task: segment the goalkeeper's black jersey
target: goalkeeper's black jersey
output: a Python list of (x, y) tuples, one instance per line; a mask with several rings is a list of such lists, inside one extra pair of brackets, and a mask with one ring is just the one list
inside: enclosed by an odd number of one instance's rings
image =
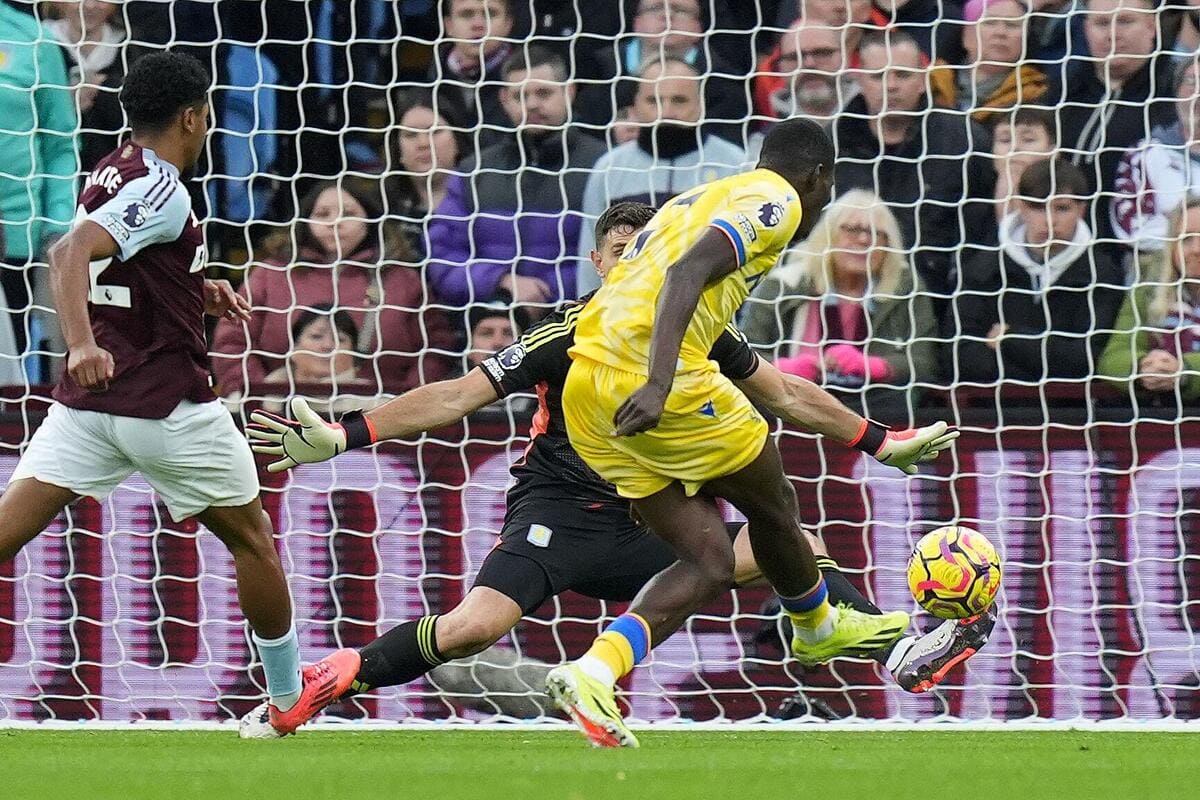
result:
[[(510, 501), (529, 488), (537, 486), (543, 497), (547, 491), (561, 492), (562, 499), (586, 504), (605, 503), (627, 504), (611, 485), (590, 469), (569, 443), (562, 412), (562, 391), (571, 361), (567, 351), (573, 345), (577, 317), (590, 296), (564, 306), (525, 333), (518, 341), (484, 360), (479, 367), (494, 386), (500, 397), (536, 390), (539, 405), (531, 427), (531, 442), (523, 457), (512, 467), (512, 474), (518, 481), (510, 492)], [(734, 381), (751, 377), (759, 362), (740, 331), (730, 324), (717, 340), (710, 354), (722, 373)]]

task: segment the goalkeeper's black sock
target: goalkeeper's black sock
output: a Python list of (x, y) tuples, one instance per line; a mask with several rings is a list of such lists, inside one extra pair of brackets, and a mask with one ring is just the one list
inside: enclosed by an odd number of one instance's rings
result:
[[(815, 555), (816, 562), (825, 580), (830, 604), (844, 603), (861, 612), (873, 615), (881, 615), (882, 611), (862, 594), (841, 571), (836, 561), (827, 555)], [(884, 663), (894, 647), (895, 642), (871, 655), (874, 660)]]
[(446, 661), (437, 646), (435, 631), (437, 615), (432, 615), (406, 622), (392, 629), (359, 650), (362, 661), (359, 671), (347, 694), (362, 693), (374, 688), (406, 684)]
[(867, 599), (848, 579), (841, 571), (836, 561), (827, 555), (815, 555), (816, 562), (825, 580), (830, 602), (835, 605), (839, 603), (844, 603), (861, 612), (872, 615), (881, 615), (881, 610)]

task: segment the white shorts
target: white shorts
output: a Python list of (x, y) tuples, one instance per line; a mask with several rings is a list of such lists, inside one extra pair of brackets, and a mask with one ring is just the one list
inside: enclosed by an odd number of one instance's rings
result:
[(176, 523), (211, 507), (233, 507), (251, 503), (260, 492), (252, 451), (220, 401), (199, 403), (183, 400), (165, 419), (143, 419), (75, 409), (54, 402), (45, 420), (33, 435), (9, 482), (31, 477), (97, 500), (102, 500), (133, 472), (139, 472), (161, 497)]

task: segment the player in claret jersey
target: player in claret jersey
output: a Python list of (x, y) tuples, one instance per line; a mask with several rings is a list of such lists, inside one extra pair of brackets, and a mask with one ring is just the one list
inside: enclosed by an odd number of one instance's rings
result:
[(301, 670), (288, 590), (268, 519), (261, 508), (255, 467), (250, 449), (210, 387), (203, 315), (248, 317), (248, 306), (225, 281), (205, 280), (205, 243), (180, 174), (193, 170), (209, 128), (209, 78), (197, 59), (177, 54), (155, 53), (135, 62), (119, 95), (133, 134), (99, 163), (82, 189), (74, 228), (53, 247), (49, 256), (52, 290), (69, 353), (67, 369), (53, 392), (55, 402), (32, 438), (0, 500), (0, 561), (8, 561), (79, 496), (102, 499), (133, 472), (140, 472), (157, 491), (174, 520), (196, 517), (228, 546), (235, 563), (239, 599), (264, 664), (274, 726), (285, 734), (302, 709), (346, 690), (325, 667)]

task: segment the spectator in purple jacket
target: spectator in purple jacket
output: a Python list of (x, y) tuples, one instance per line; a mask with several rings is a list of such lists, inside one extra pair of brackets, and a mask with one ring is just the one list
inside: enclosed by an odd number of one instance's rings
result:
[(606, 149), (602, 143), (566, 126), (575, 87), (567, 82), (567, 68), (560, 56), (535, 44), (512, 55), (504, 65), (503, 106), (518, 130), (463, 162), (448, 184), (447, 192), (429, 225), (429, 278), (435, 299), (447, 305), (462, 308), (470, 304), (500, 301), (548, 308), (561, 300), (575, 297), (576, 256), (582, 220), (582, 200), (590, 170)]

